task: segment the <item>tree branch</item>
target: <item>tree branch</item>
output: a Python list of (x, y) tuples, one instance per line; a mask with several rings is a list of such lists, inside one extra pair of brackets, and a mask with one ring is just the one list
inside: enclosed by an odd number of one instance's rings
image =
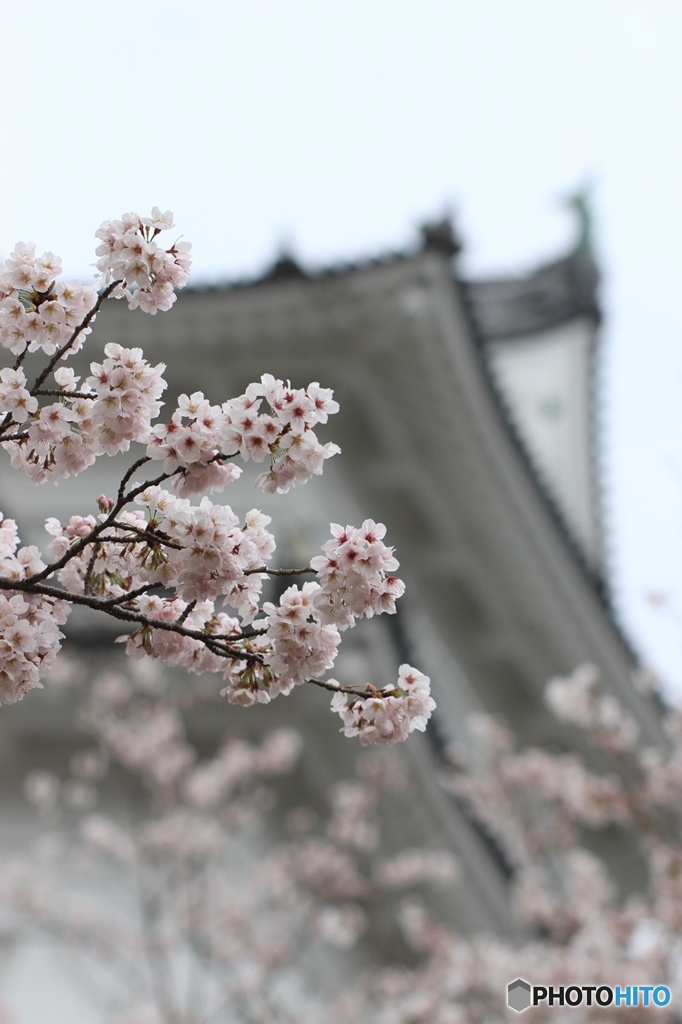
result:
[(244, 575), (261, 574), (266, 574), (270, 576), (286, 576), (306, 574), (315, 574), (315, 570), (309, 567), (293, 569), (273, 569), (265, 566), (244, 570)]
[(62, 357), (69, 349), (82, 331), (87, 328), (97, 315), (103, 303), (123, 281), (117, 279), (99, 293), (96, 302), (80, 323), (74, 330), (69, 338), (54, 354), (44, 369), (36, 379), (30, 392), (34, 396)]

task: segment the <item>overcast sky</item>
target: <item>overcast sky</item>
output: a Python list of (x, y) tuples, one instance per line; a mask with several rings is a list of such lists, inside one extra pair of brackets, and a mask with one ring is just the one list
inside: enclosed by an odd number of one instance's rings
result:
[[(93, 258), (93, 233), (101, 220), (154, 205), (174, 209), (179, 230), (194, 244), (195, 278), (214, 279), (257, 273), (283, 244), (312, 264), (356, 257), (410, 243), (420, 220), (452, 210), (465, 243), (467, 272), (517, 271), (561, 253), (572, 240), (574, 225), (558, 199), (589, 181), (593, 191), (597, 253), (603, 273), (604, 357), (600, 384), (603, 480), (610, 568), (622, 619), (645, 655), (682, 688), (682, 617), (677, 614), (682, 544), (681, 339), (682, 144), (680, 138), (682, 5), (674, 0), (341, 0), (251, 0), (247, 2), (128, 2), (5, 0), (0, 5), (0, 85), (3, 95), (0, 224), (0, 257), (20, 238), (62, 255), (67, 273), (86, 276)], [(671, 605), (656, 610), (645, 601), (648, 591), (668, 593)]]

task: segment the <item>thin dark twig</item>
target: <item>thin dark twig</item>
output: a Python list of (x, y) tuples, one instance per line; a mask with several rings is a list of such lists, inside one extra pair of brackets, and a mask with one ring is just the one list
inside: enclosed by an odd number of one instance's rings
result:
[(307, 683), (323, 688), (334, 693), (341, 693), (356, 696), (363, 699), (376, 698), (376, 697), (383, 698), (394, 695), (394, 691), (382, 691), (368, 683), (364, 689), (336, 684), (322, 680), (314, 679), (307, 679)]
[[(168, 473), (162, 473), (155, 480), (147, 481), (126, 494), (121, 495), (121, 491), (119, 487), (119, 498), (114, 507), (106, 519), (96, 525), (88, 535), (83, 537), (67, 550), (62, 557), (46, 566), (42, 571), (28, 578), (24, 583), (39, 583), (52, 575), (80, 553), (89, 545), (97, 541), (106, 528), (110, 528), (123, 506), (148, 487), (156, 485), (174, 476), (178, 470)], [(149, 461), (146, 456), (143, 460), (138, 460), (138, 464)], [(4, 585), (0, 581), (0, 589)], [(131, 471), (129, 470), (127, 476), (131, 475)], [(131, 470), (134, 471), (135, 465)]]
[(11, 435), (0, 434), (0, 442), (18, 441), (19, 442), (28, 439), (29, 436), (28, 433), (21, 434), (20, 432), (16, 434), (9, 434)]
[(217, 635), (189, 629), (174, 622), (168, 622), (151, 618), (138, 611), (123, 609), (109, 599), (102, 599), (89, 595), (76, 594), (41, 582), (35, 583), (36, 576), (25, 580), (16, 580), (0, 576), (0, 589), (6, 589), (37, 594), (102, 611), (115, 618), (127, 622), (184, 636), (204, 643), (208, 648), (224, 657), (263, 663), (264, 659), (261, 655), (235, 647), (233, 642), (224, 641)]
[(223, 634), (213, 634), (220, 638), (230, 640), (249, 639), (264, 635), (268, 632), (266, 627), (264, 628), (246, 628), (237, 633)]
[(84, 593), (89, 595), (91, 587), (94, 567), (97, 558), (100, 553), (98, 545), (96, 543), (93, 547), (93, 551), (89, 560), (84, 580)]
[(178, 625), (182, 625), (194, 609), (198, 601), (194, 600), (189, 602), (186, 607), (180, 615), (176, 621)]
[(150, 543), (160, 544), (178, 550), (183, 550), (183, 545), (161, 534), (148, 529), (144, 529), (133, 524), (128, 524), (117, 521), (113, 521), (110, 525), (114, 528), (134, 533), (142, 541), (146, 541)]
[(35, 395), (62, 357), (69, 349), (82, 331), (86, 329), (96, 316), (107, 297), (121, 284), (121, 280), (116, 280), (99, 293), (96, 302), (80, 323), (74, 330), (69, 338), (54, 354), (46, 366), (36, 379), (31, 390), (31, 395)]
[(136, 486), (124, 496), (124, 503), (128, 503), (133, 499), (150, 487), (154, 487), (168, 480), (184, 471), (183, 467), (178, 467), (174, 470), (169, 472), (164, 472), (154, 479), (145, 481), (141, 484)]
[(259, 574), (266, 574), (272, 576), (285, 576), (307, 574), (314, 574), (316, 571), (309, 567), (293, 569), (273, 569), (265, 566), (244, 570), (244, 575)]
[(138, 597), (143, 595), (156, 588), (164, 586), (159, 583), (150, 583), (141, 586), (133, 590), (114, 598), (105, 599), (103, 602), (103, 611), (120, 604), (125, 604), (133, 600)]
[[(105, 613), (122, 621), (151, 629), (174, 633), (201, 642), (210, 651), (220, 657), (266, 665), (264, 655), (256, 651), (237, 647), (236, 643), (254, 636), (264, 634), (266, 630), (252, 630), (239, 634), (213, 634), (186, 628), (183, 623), (197, 603), (191, 602), (175, 622), (168, 622), (148, 617), (139, 611), (125, 609), (121, 606), (161, 584), (149, 584), (115, 598), (99, 599), (90, 594), (76, 594), (37, 581), (35, 576), (24, 581), (0, 577), (0, 588), (42, 595), (51, 598), (85, 606)], [(333, 693), (341, 693), (362, 699), (383, 698), (397, 695), (397, 690), (380, 690), (368, 683), (363, 689), (317, 679), (310, 679), (305, 681)]]
[(95, 392), (66, 391), (59, 389), (43, 389), (41, 388), (33, 392), (34, 397), (39, 395), (48, 397), (73, 398), (90, 399), (94, 400), (98, 397)]
[(149, 456), (143, 456), (134, 463), (125, 473), (120, 483), (118, 490), (118, 500), (122, 506), (124, 503), (125, 488), (134, 473), (140, 468), (148, 462), (151, 461)]
[(26, 346), (22, 352), (18, 355), (13, 367), (15, 371), (19, 369), (25, 360), (28, 353), (28, 346)]

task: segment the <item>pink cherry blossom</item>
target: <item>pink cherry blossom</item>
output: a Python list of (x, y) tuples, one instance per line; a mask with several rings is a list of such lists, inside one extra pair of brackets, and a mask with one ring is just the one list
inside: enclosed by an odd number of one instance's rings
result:
[[(315, 430), (340, 410), (331, 390), (314, 381), (303, 387), (265, 373), (240, 395), (214, 405), (199, 391), (181, 395), (169, 417), (160, 422), (165, 364), (150, 365), (140, 347), (108, 343), (83, 378), (65, 363), (87, 343), (102, 303), (112, 296), (152, 314), (171, 308), (190, 271), (190, 244), (180, 239), (162, 243), (161, 234), (173, 228), (173, 214), (154, 206), (149, 217), (130, 212), (99, 226), (96, 266), (102, 289), (60, 280), (61, 262), (51, 251), (38, 256), (35, 245), (19, 242), (0, 269), (0, 344), (10, 364), (0, 368), (0, 445), (13, 467), (36, 484), (59, 482), (87, 471), (101, 456), (114, 456), (141, 446), (112, 496), (92, 497), (90, 507), (64, 521), (48, 516), (50, 564), (34, 545), (20, 548), (15, 524), (0, 519), (0, 644), (3, 654), (0, 699), (11, 702), (38, 686), (59, 651), (62, 625), (73, 602), (125, 621), (131, 631), (120, 638), (132, 660), (156, 659), (194, 674), (219, 673), (230, 703), (263, 704), (305, 682), (333, 689), (323, 677), (334, 665), (341, 633), (360, 618), (393, 611), (404, 589), (392, 549), (384, 544), (385, 527), (368, 518), (360, 528), (332, 526), (332, 538), (311, 565), (292, 572), (316, 573), (316, 581), (289, 585), (277, 604), (261, 600), (267, 577), (289, 572), (269, 567), (277, 546), (268, 516), (252, 508), (241, 521), (229, 504), (212, 501), (205, 492), (217, 492), (239, 480), (245, 460), (265, 465), (255, 485), (269, 494), (284, 493), (320, 474), (339, 446), (319, 439)], [(425, 677), (402, 670), (397, 686), (339, 706), (348, 732), (365, 741), (395, 742), (425, 725), (433, 704)], [(27, 375), (27, 353), (38, 369)]]
[(339, 692), (332, 697), (331, 708), (342, 717), (344, 735), (351, 737), (359, 737), (361, 744), (393, 744), (403, 741), (413, 730), (424, 731), (435, 705), (430, 693), (430, 679), (415, 669), (406, 664), (400, 666), (397, 684), (391, 688), (387, 687), (380, 691), (369, 692), (365, 699)]

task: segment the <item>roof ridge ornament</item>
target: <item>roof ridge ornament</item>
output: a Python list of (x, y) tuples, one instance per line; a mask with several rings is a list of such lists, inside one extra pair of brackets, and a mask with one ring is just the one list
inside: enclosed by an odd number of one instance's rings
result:
[(462, 243), (455, 230), (451, 216), (447, 215), (441, 219), (429, 221), (422, 224), (420, 230), (423, 251), (437, 251), (453, 257), (462, 250)]
[(562, 197), (562, 205), (572, 210), (576, 219), (576, 239), (573, 249), (573, 253), (586, 252), (591, 252), (594, 239), (594, 224), (592, 199), (594, 190), (592, 182), (585, 182), (577, 188)]
[(280, 247), (278, 255), (270, 267), (265, 272), (259, 280), (259, 282), (265, 282), (280, 281), (296, 279), (305, 279), (309, 276), (295, 257), (289, 245)]

